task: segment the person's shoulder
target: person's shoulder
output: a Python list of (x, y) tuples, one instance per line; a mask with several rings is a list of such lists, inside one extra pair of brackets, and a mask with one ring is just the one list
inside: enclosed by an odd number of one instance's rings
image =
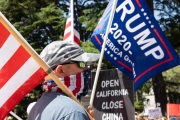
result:
[(60, 115), (64, 115), (66, 119), (64, 120), (89, 120), (89, 118), (86, 112), (82, 106), (69, 97), (65, 95), (62, 94), (62, 95), (56, 97), (53, 101), (55, 104), (55, 106), (54, 107), (60, 110), (57, 110), (62, 114)]
[(66, 115), (64, 118), (64, 120), (90, 120), (89, 116), (85, 113), (84, 113), (77, 111), (73, 111), (75, 112), (71, 112), (71, 113)]
[(50, 92), (52, 93), (48, 93), (44, 94), (43, 100), (44, 99), (48, 99), (53, 98), (49, 104), (49, 106), (51, 106), (55, 108), (60, 108), (64, 110), (65, 111), (71, 112), (76, 111), (78, 111), (84, 113), (85, 111), (78, 103), (69, 97), (64, 94), (56, 92)]

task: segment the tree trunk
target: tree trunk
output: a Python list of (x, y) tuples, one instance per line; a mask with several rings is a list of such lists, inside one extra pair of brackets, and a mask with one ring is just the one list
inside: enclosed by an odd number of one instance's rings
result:
[(153, 90), (154, 90), (155, 100), (156, 103), (160, 103), (161, 110), (163, 115), (165, 116), (166, 111), (167, 97), (165, 86), (165, 83), (163, 79), (162, 73), (160, 74), (159, 74), (152, 78)]
[[(152, 81), (153, 89), (155, 97), (155, 101), (156, 103), (160, 103), (160, 105), (163, 116), (165, 116), (166, 111), (167, 97), (165, 85), (165, 83), (163, 79), (162, 73), (160, 74), (159, 74), (152, 78)], [(153, 7), (153, 0), (146, 0), (149, 6), (151, 11), (153, 12), (154, 8)]]

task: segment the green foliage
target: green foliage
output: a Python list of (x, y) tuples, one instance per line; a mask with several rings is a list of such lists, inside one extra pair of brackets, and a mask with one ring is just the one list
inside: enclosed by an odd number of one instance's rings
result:
[(164, 79), (166, 83), (166, 88), (168, 92), (170, 92), (179, 93), (180, 95), (180, 79), (179, 81), (180, 76), (179, 72), (180, 70), (180, 66), (176, 66), (178, 67), (175, 67), (164, 72), (163, 73)]
[(149, 94), (151, 91), (150, 92), (152, 85), (152, 81), (150, 80), (149, 79), (146, 83), (145, 82), (141, 88), (139, 88), (138, 92), (142, 94), (143, 93)]
[(50, 1), (28, 1), (30, 0), (24, 1), (19, 0), (15, 1), (9, 1), (1, 0), (2, 6), (1, 8), (0, 6), (0, 10), (8, 19), (23, 36), (38, 53), (50, 42), (57, 40), (62, 37), (64, 33), (64, 29), (66, 18), (64, 17), (64, 13), (56, 6), (54, 2)]
[(39, 21), (34, 21), (33, 26), (34, 26), (38, 29), (37, 27), (39, 27), (39, 29), (45, 26), (49, 26), (47, 25), (53, 26), (53, 30), (58, 31), (61, 29), (63, 30), (64, 29), (64, 25), (66, 20), (63, 16), (63, 12), (58, 9), (57, 8), (54, 3), (53, 3), (49, 4), (49, 5), (45, 7), (40, 9), (40, 12), (36, 13), (38, 14), (35, 14), (38, 20)]
[(179, 81), (180, 76), (179, 72), (180, 70), (180, 66), (176, 66), (178, 67), (175, 67), (164, 72), (163, 73), (164, 78), (166, 85), (166, 89), (168, 97), (168, 101), (171, 103), (180, 103), (180, 79)]
[(98, 49), (96, 49), (93, 43), (89, 41), (85, 41), (87, 42), (81, 42), (81, 48), (85, 51), (89, 53), (98, 53), (99, 54), (100, 53)]
[(143, 112), (144, 108), (143, 102), (141, 101), (137, 102), (134, 102), (135, 111), (139, 113)]
[(169, 39), (172, 44), (175, 48), (180, 50), (180, 42), (179, 38), (180, 30), (180, 9), (179, 4), (180, 6), (180, 1), (178, 0), (170, 0), (172, 1), (166, 0), (154, 0), (155, 9), (159, 14), (158, 13), (159, 18), (159, 22), (166, 35)]
[[(98, 11), (98, 12), (91, 8), (92, 9), (87, 9), (83, 10), (84, 15), (79, 17), (79, 22), (85, 26), (86, 31), (90, 31), (90, 32), (94, 30), (99, 20), (99, 19), (102, 15), (104, 11), (105, 10)], [(94, 17), (94, 13), (98, 13), (96, 16), (98, 17)]]
[[(141, 109), (142, 106), (143, 108), (143, 102), (147, 101), (146, 100), (145, 96), (143, 96), (143, 94), (147, 94), (147, 95), (151, 93), (152, 91), (152, 80), (148, 80), (147, 82), (142, 85), (144, 86), (140, 86), (142, 87), (137, 90), (134, 99), (135, 97), (135, 104), (134, 102), (135, 108), (135, 110), (137, 111), (141, 110), (139, 111), (142, 112)], [(137, 107), (136, 105), (137, 103)]]

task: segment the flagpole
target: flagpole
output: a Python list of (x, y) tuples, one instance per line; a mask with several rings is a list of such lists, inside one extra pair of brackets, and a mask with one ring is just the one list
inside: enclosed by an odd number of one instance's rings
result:
[[(54, 79), (54, 81), (61, 89), (65, 94), (75, 101), (86, 111), (86, 110), (83, 106), (76, 98), (73, 94), (67, 87), (64, 83), (62, 83), (52, 70), (40, 57), (37, 53), (28, 43), (23, 37), (15, 28), (5, 17), (0, 11), (0, 20), (2, 23), (10, 32), (16, 39), (26, 50), (36, 61), (43, 69), (48, 75), (48, 77), (52, 78), (53, 81)], [(89, 115), (88, 111), (87, 113), (89, 116), (91, 120), (93, 120), (93, 118)]]
[(14, 113), (11, 111), (10, 110), (10, 114), (14, 116), (17, 120), (24, 120), (22, 119)]
[(115, 8), (116, 8), (117, 0), (114, 0), (113, 3), (111, 11), (110, 16), (107, 27), (103, 43), (101, 51), (100, 58), (98, 62), (98, 65), (96, 73), (94, 82), (92, 91), (90, 101), (90, 105), (92, 108), (93, 104), (94, 98), (97, 84), (100, 70), (101, 65), (104, 54), (104, 50), (106, 45), (106, 42), (107, 40), (110, 27), (111, 27), (114, 16)]
[(72, 35), (71, 33), (72, 41), (74, 44), (74, 0), (70, 0), (70, 4), (71, 8), (70, 6), (71, 11), (70, 9), (71, 19), (71, 25), (72, 29), (71, 27), (72, 32), (71, 30)]

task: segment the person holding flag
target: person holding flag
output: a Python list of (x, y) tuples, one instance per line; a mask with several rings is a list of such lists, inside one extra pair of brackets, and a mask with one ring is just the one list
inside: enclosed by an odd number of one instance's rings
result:
[[(59, 41), (55, 42), (48, 46), (42, 51), (41, 56), (45, 62), (52, 67), (56, 74), (60, 79), (72, 92), (79, 100), (82, 95), (84, 95), (85, 87), (87, 83), (85, 81), (85, 77), (86, 77), (83, 72), (87, 72), (88, 67), (87, 66), (98, 59), (100, 55), (94, 54), (85, 54), (83, 53), (81, 48), (80, 47), (80, 36), (78, 31), (77, 10), (75, 6), (75, 2), (72, 0), (70, 2), (70, 6), (69, 15), (67, 19), (65, 29), (63, 42)], [(43, 85), (43, 89), (45, 93), (39, 100), (32, 109), (30, 113), (28, 118), (29, 120), (34, 119), (52, 119), (68, 119), (88, 120), (89, 118), (83, 109), (79, 107), (76, 103), (67, 97), (62, 93), (62, 91), (54, 81), (49, 79), (48, 77), (45, 77), (45, 81)]]
[[(4, 119), (8, 114), (24, 96), (39, 84), (43, 79), (46, 75), (43, 89), (47, 92), (43, 96), (33, 107), (29, 115), (28, 119), (34, 120), (35, 119), (44, 119), (44, 113), (49, 106), (54, 109), (49, 109), (48, 116), (49, 115), (46, 119), (55, 119), (66, 114), (69, 114), (64, 119), (71, 119), (69, 118), (75, 119), (77, 116), (77, 119), (88, 119), (92, 117), (88, 117), (84, 110), (77, 103), (80, 103), (74, 96), (77, 92), (77, 88), (73, 88), (73, 86), (67, 86), (75, 90), (71, 92), (62, 82), (66, 80), (67, 76), (81, 72), (88, 68), (87, 66), (91, 64), (99, 58), (99, 55), (91, 54), (87, 54), (83, 52), (81, 48), (77, 47), (73, 47), (72, 43), (61, 42), (63, 47), (58, 47), (55, 42), (48, 46), (54, 46), (58, 48), (52, 50), (48, 48), (50, 51), (44, 54), (48, 54), (50, 58), (42, 59), (39, 56), (21, 35), (0, 12), (0, 26), (1, 30), (0, 35), (1, 36), (0, 41), (0, 55), (4, 56), (1, 60), (0, 69), (0, 74), (1, 78), (0, 87), (1, 88), (0, 93), (1, 97), (0, 108), (0, 119)], [(58, 100), (57, 104), (58, 104), (60, 98), (64, 99), (67, 102), (61, 102), (61, 108), (58, 107), (59, 105), (55, 105), (57, 109), (53, 106), (54, 101)], [(53, 66), (53, 69), (57, 72), (54, 72), (47, 66), (56, 61), (58, 66)], [(73, 79), (69, 82), (71, 82), (75, 85), (79, 85), (78, 81)], [(52, 60), (51, 55), (55, 55), (54, 51), (58, 52), (55, 57), (58, 59)], [(62, 113), (58, 117), (52, 113), (58, 113), (59, 109)], [(59, 80), (56, 75), (60, 75), (56, 73), (63, 73), (59, 76), (62, 81)], [(66, 56), (59, 60), (60, 54)], [(20, 61), (18, 63), (14, 64), (16, 61)], [(49, 60), (48, 65), (45, 63)], [(57, 51), (61, 49), (61, 52)], [(81, 73), (79, 77), (82, 77)], [(46, 97), (48, 99), (42, 99)], [(46, 102), (40, 102), (44, 100)], [(67, 61), (63, 63), (62, 61)], [(47, 60), (45, 62), (43, 60)], [(56, 68), (58, 68), (59, 72)]]
[[(89, 118), (87, 114), (83, 108), (81, 107), (74, 101), (70, 98), (66, 96), (58, 86), (47, 76), (46, 75), (43, 88), (48, 90), (42, 95), (42, 96), (36, 103), (31, 110), (28, 117), (28, 120), (57, 120), (61, 119), (70, 120), (76, 120), (74, 119), (81, 120), (88, 120)], [(45, 48), (41, 53), (40, 55), (43, 60), (52, 68), (61, 81), (66, 82), (65, 77), (71, 75), (76, 74), (85, 70), (89, 68), (87, 67), (92, 64), (94, 62), (99, 59), (99, 55), (97, 54), (89, 53), (85, 53), (78, 45), (74, 44), (64, 41), (55, 41), (46, 46)], [(76, 84), (76, 81), (70, 81), (73, 82)]]

